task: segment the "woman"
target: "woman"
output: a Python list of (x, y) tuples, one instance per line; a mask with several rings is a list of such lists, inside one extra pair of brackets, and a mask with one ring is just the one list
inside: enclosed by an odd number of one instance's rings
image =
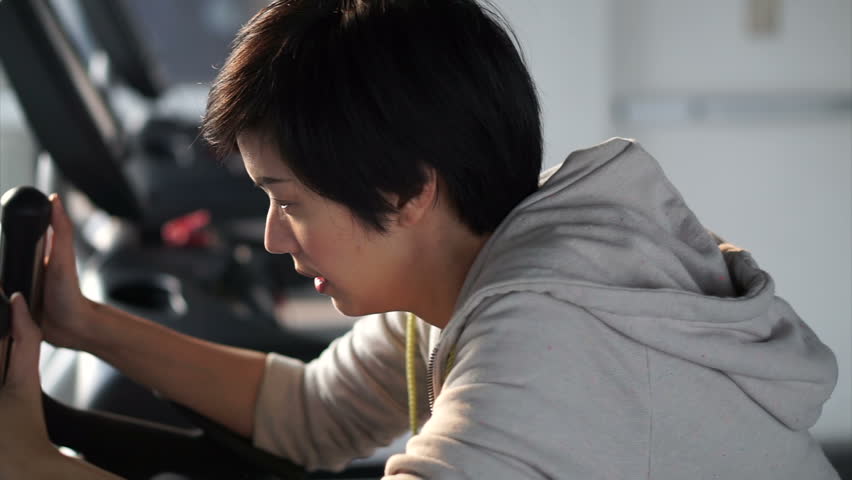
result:
[[(705, 230), (651, 157), (632, 141), (617, 138), (574, 154), (540, 177), (542, 151), (538, 104), (533, 84), (508, 32), (495, 17), (470, 0), (276, 1), (245, 25), (211, 92), (204, 127), (205, 138), (221, 153), (240, 152), (250, 177), (270, 198), (265, 237), (267, 251), (292, 255), (296, 270), (310, 277), (343, 314), (366, 316), (312, 363), (202, 342), (82, 297), (76, 282), (70, 224), (58, 199), (54, 198), (54, 250), (48, 263), (43, 322), (45, 339), (57, 345), (88, 351), (108, 361), (134, 379), (254, 440), (255, 445), (311, 468), (335, 469), (412, 429), (419, 432), (386, 465), (386, 478), (621, 478), (838, 479), (809, 432), (837, 379), (836, 359), (784, 301), (775, 297), (772, 280), (745, 251), (724, 243)], [(45, 468), (64, 469), (63, 478), (98, 478), (89, 466), (60, 458), (48, 445), (36, 404), (37, 331), (15, 297), (15, 333), (19, 342), (11, 385), (0, 394), (3, 418), (15, 416), (18, 429), (40, 432), (19, 445), (3, 434), (4, 469), (43, 467), (10, 462), (16, 452), (44, 459)]]

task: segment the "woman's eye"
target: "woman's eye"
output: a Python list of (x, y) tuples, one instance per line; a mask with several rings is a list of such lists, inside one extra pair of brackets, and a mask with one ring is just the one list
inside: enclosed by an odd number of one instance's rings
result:
[(280, 211), (285, 212), (289, 212), (293, 205), (292, 203), (283, 201), (275, 200), (276, 203)]

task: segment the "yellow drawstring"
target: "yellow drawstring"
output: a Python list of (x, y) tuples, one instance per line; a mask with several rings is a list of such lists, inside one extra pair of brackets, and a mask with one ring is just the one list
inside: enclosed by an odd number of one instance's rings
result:
[[(417, 435), (419, 422), (417, 412), (417, 386), (415, 364), (417, 345), (417, 341), (416, 318), (414, 314), (409, 312), (407, 315), (406, 330), (406, 374), (408, 398), (409, 419), (411, 431), (413, 435)], [(450, 351), (447, 360), (447, 364), (444, 371), (444, 376), (448, 375), (454, 365), (455, 359), (455, 345)]]
[(417, 434), (418, 425), (416, 380), (415, 359), (417, 342), (416, 319), (415, 315), (409, 312), (407, 315), (406, 332), (406, 372), (410, 428), (413, 435)]

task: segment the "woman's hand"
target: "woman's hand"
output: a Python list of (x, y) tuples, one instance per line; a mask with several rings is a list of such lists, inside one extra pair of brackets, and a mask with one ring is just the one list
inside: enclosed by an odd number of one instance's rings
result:
[(82, 295), (79, 285), (73, 241), (73, 226), (58, 195), (54, 194), (50, 196), (52, 205), (51, 223), (52, 231), (49, 240), (49, 254), (46, 260), (44, 276), (44, 289), (40, 316), (39, 320), (46, 340), (56, 346), (82, 350), (86, 350), (85, 334), (92, 331), (89, 324), (93, 316), (93, 304)]
[[(39, 372), (39, 359), (42, 337), (42, 331), (31, 318), (24, 297), (17, 292), (11, 299), (12, 324), (11, 335), (14, 341), (5, 385), (0, 386), (0, 479), (28, 479), (32, 480), (61, 478), (68, 480), (115, 480), (119, 478), (84, 462), (64, 456), (50, 442), (43, 414), (42, 395)], [(0, 299), (0, 308), (7, 308), (6, 302)]]
[[(15, 293), (11, 299), (12, 321), (11, 336), (14, 340), (6, 384), (0, 387), (0, 478), (24, 478), (21, 473), (30, 471), (35, 462), (42, 462), (48, 459), (52, 460), (62, 455), (50, 444), (43, 415), (39, 374), (39, 358), (42, 333), (38, 326), (31, 320), (24, 297), (19, 293)], [(7, 308), (5, 301), (0, 299), (0, 308)]]

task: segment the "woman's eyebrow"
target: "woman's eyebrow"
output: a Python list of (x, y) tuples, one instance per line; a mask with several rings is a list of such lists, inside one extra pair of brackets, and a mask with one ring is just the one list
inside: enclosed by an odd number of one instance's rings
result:
[(292, 180), (288, 178), (280, 178), (263, 176), (259, 177), (255, 183), (256, 186), (261, 188), (268, 185), (279, 183), (284, 183)]

